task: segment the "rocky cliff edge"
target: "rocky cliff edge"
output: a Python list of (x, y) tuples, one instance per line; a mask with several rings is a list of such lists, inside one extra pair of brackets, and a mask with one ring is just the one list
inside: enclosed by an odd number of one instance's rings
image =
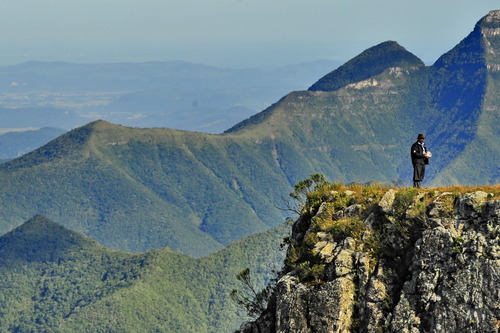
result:
[(291, 237), (285, 240), (289, 245), (284, 268), (277, 281), (267, 309), (256, 321), (243, 324), (238, 333), (288, 332), (500, 332), (500, 185), (479, 189), (466, 188), (417, 190), (413, 189), (385, 189), (370, 187), (348, 188), (328, 185), (308, 194), (300, 216), (293, 225)]

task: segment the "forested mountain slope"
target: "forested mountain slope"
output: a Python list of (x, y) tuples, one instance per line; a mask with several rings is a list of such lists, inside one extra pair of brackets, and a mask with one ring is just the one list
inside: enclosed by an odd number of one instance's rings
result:
[(228, 296), (232, 289), (241, 287), (235, 276), (247, 266), (253, 273), (255, 287), (259, 290), (280, 267), (284, 254), (280, 249), (280, 244), (289, 227), (285, 224), (277, 228), (237, 241), (221, 251), (200, 259), (194, 259), (166, 248), (145, 253), (134, 254), (106, 249), (87, 237), (64, 228), (41, 215), (37, 215), (19, 227), (0, 238), (0, 332), (73, 332), (77, 331), (94, 332), (228, 332), (235, 329), (245, 316)]

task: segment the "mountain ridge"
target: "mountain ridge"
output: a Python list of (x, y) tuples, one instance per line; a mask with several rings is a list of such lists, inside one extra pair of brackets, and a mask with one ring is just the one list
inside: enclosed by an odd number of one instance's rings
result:
[[(437, 137), (445, 142), (449, 140), (448, 147), (461, 146), (463, 153), (457, 158), (450, 162), (451, 168), (445, 169), (443, 173), (437, 177), (437, 181), (453, 181), (460, 183), (460, 179), (468, 176), (464, 168), (471, 160), (480, 159), (485, 156), (490, 156), (487, 162), (480, 166), (482, 172), (477, 172), (475, 176), (477, 182), (478, 175), (489, 175), (489, 182), (494, 183), (500, 179), (500, 171), (494, 160), (495, 156), (500, 156), (500, 148), (494, 142), (500, 135), (500, 126), (495, 126), (500, 120), (500, 111), (498, 107), (500, 100), (495, 92), (499, 85), (500, 39), (497, 34), (500, 29), (500, 11), (491, 11), (476, 24), (473, 31), (456, 46), (437, 60), (435, 64), (438, 70), (437, 76), (441, 75), (443, 71), (452, 73), (441, 87), (435, 90), (440, 94), (445, 94), (444, 98), (436, 94), (433, 99), (445, 102), (437, 108), (450, 117), (444, 121), (453, 121), (457, 124), (462, 124), (462, 129), (447, 132), (444, 139), (442, 132), (433, 128)], [(461, 59), (462, 68), (454, 68), (455, 59)], [(457, 112), (456, 104), (461, 105), (462, 112)], [(436, 122), (435, 127), (444, 126)], [(478, 82), (484, 82), (483, 84), (473, 86)], [(466, 59), (463, 55), (469, 55)], [(439, 152), (445, 154), (449, 152)]]
[[(76, 230), (93, 236), (102, 243), (110, 234), (121, 235), (123, 241), (133, 244), (132, 250), (143, 250), (142, 244), (146, 239), (134, 241), (121, 226), (127, 225), (131, 228), (140, 228), (145, 207), (152, 218), (149, 222), (151, 236), (157, 247), (165, 245), (163, 237), (175, 248), (180, 248), (197, 257), (207, 254), (206, 249), (211, 252), (222, 247), (221, 243), (207, 234), (206, 230), (212, 227), (196, 215), (197, 205), (193, 205), (177, 191), (165, 191), (178, 181), (175, 174), (177, 166), (168, 159), (161, 158), (165, 154), (175, 159), (183, 157), (200, 173), (215, 181), (211, 188), (198, 189), (197, 176), (189, 183), (180, 184), (187, 190), (189, 195), (200, 197), (198, 205), (211, 200), (208, 193), (215, 187), (228, 194), (226, 202), (235, 202), (231, 197), (235, 191), (231, 178), (228, 185), (222, 184), (227, 181), (212, 172), (211, 156), (206, 156), (201, 160), (193, 153), (200, 150), (198, 140), (201, 136), (207, 138), (213, 135), (166, 129), (134, 129), (116, 125), (103, 121), (97, 121), (65, 134), (42, 147), (13, 161), (2, 165), (1, 169), (10, 174), (30, 169), (27, 186), (23, 191), (32, 195), (18, 193), (21, 201), (28, 203), (38, 200), (53, 208), (52, 212), (46, 208), (39, 213), (58, 213), (58, 204), (70, 207), (70, 219), (62, 222)], [(231, 233), (248, 234), (268, 228), (254, 217), (255, 213), (247, 203), (245, 208), (240, 210), (240, 215), (246, 214), (255, 221), (254, 225), (242, 226), (238, 224), (227, 225)], [(211, 142), (209, 146), (216, 151), (223, 152), (228, 140), (217, 136), (217, 142)], [(43, 192), (56, 191), (61, 184), (65, 190), (58, 198), (44, 196)], [(83, 216), (100, 222), (93, 228), (81, 223)], [(59, 181), (43, 185), (43, 179), (55, 179)], [(126, 213), (115, 210), (118, 201)], [(16, 185), (4, 178), (5, 187)], [(108, 211), (105, 216), (93, 207)], [(193, 243), (185, 241), (187, 235), (193, 239)], [(172, 140), (178, 143), (175, 147), (171, 147)], [(225, 152), (223, 160), (228, 160), (229, 156)], [(232, 239), (225, 236), (224, 243)], [(181, 225), (175, 221), (185, 221)]]

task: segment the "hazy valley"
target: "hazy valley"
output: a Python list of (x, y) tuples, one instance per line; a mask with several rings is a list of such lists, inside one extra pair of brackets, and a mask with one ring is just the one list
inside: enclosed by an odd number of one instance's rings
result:
[(212, 133), (219, 133), (268, 106), (289, 91), (305, 89), (319, 76), (341, 64), (326, 60), (273, 68), (225, 69), (179, 61), (138, 63), (82, 64), (58, 62), (28, 62), (13, 66), (0, 67), (0, 123), (3, 128), (56, 127), (69, 130), (94, 120), (103, 119), (114, 123), (138, 127), (160, 127)]

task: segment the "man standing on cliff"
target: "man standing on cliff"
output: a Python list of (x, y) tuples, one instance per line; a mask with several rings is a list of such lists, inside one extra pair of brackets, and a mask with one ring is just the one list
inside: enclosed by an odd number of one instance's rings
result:
[(423, 134), (418, 134), (417, 140), (411, 147), (411, 156), (414, 173), (413, 171), (413, 187), (420, 188), (420, 183), (424, 180), (425, 172), (425, 165), (429, 163), (429, 159), (431, 156), (430, 152), (425, 148), (424, 142), (425, 138)]

